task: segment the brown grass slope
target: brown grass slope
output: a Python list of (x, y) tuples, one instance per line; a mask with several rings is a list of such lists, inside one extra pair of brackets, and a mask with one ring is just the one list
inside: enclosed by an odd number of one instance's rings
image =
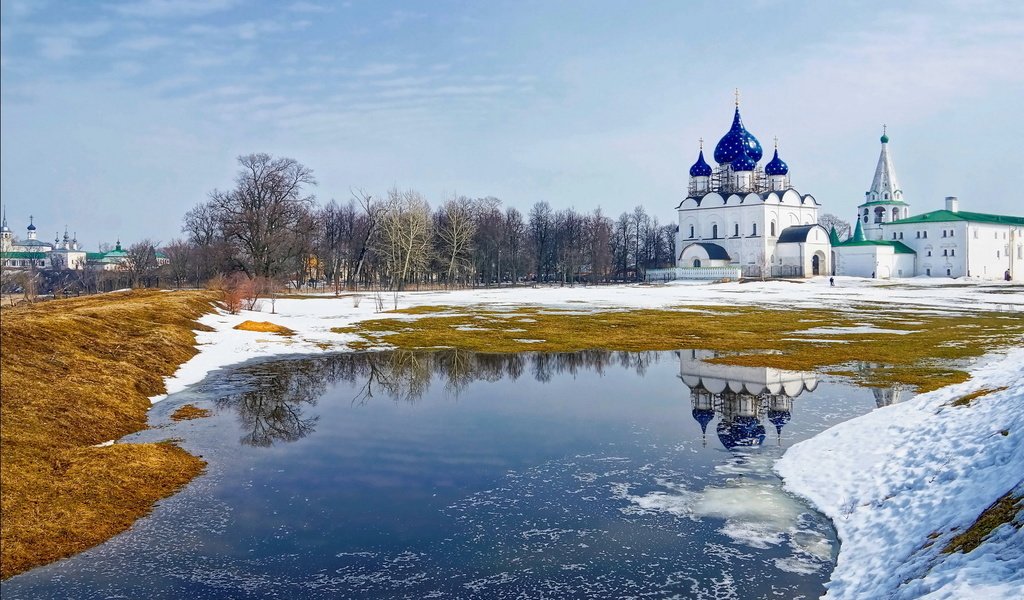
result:
[(127, 529), (137, 519), (149, 512), (154, 502), (172, 493), (202, 471), (205, 463), (172, 444), (127, 444), (96, 448), (92, 446), (145, 428), (150, 396), (164, 392), (162, 379), (195, 354), (196, 318), (209, 311), (214, 296), (206, 292), (171, 292), (145, 291), (54, 301), (2, 310), (0, 314), (0, 574), (4, 579), (30, 568), (78, 553)]

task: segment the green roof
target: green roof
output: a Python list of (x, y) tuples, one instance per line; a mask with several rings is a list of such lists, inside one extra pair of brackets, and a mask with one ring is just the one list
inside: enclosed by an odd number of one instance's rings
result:
[(102, 252), (87, 252), (86, 257), (87, 261), (98, 261), (102, 259), (106, 254)]
[(895, 253), (900, 254), (916, 254), (916, 252), (904, 243), (897, 241), (875, 240), (854, 240), (852, 239), (838, 245), (842, 247), (861, 246), (889, 246), (893, 247)]
[(879, 200), (875, 201), (866, 202), (860, 206), (888, 205), (909, 206), (906, 202), (899, 200)]
[(1024, 217), (1019, 217), (960, 211), (956, 212), (945, 210), (937, 210), (908, 218), (889, 222), (888, 224), (902, 224), (965, 221), (1005, 225), (1024, 225)]
[(43, 252), (32, 252), (16, 251), (14, 252), (4, 252), (0, 253), (0, 258), (5, 259), (45, 259), (48, 255)]

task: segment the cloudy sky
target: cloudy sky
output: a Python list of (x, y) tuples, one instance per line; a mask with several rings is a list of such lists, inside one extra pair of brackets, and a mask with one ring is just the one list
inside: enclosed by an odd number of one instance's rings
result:
[(318, 198), (346, 200), (352, 187), (380, 193), (393, 185), (418, 189), (434, 202), (451, 193), (496, 197), (524, 209), (536, 201), (615, 214), (641, 203), (663, 222), (673, 220), (702, 136), (711, 148), (730, 126), (734, 88), (740, 88), (744, 123), (769, 152), (775, 136), (797, 190), (815, 195), (825, 208), (850, 220), (873, 175), (882, 123), (887, 123), (897, 171), (913, 212), (940, 208), (945, 195), (959, 195), (963, 210), (1024, 214), (1020, 175), (1024, 92), (1024, 2), (1011, 1), (833, 2), (530, 1), (500, 2), (248, 2), (244, 0), (2, 1), (0, 8), (0, 124), (2, 128), (0, 192), (11, 226), (20, 234), (31, 213), (47, 239), (67, 225), (89, 249), (118, 238), (168, 240), (180, 235), (181, 215), (213, 189), (231, 186), (238, 154), (261, 152), (293, 157), (316, 171)]

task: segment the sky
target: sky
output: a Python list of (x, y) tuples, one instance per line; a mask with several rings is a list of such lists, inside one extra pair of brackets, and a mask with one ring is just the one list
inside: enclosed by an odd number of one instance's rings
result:
[(454, 2), (174, 0), (0, 1), (0, 197), (14, 233), (21, 235), (31, 213), (44, 239), (67, 226), (90, 251), (105, 242), (179, 238), (182, 215), (214, 190), (232, 187), (239, 155), (257, 152), (292, 157), (315, 171), (317, 199), (346, 201), (354, 188), (379, 195), (392, 186), (417, 189), (435, 205), (451, 194), (497, 197), (525, 212), (536, 201), (614, 215), (640, 204), (663, 223), (673, 221), (702, 137), (709, 153), (731, 124), (736, 87), (745, 124), (770, 156), (775, 137), (795, 188), (816, 197), (825, 211), (851, 220), (872, 180), (883, 122), (888, 126), (891, 153), (912, 214), (942, 208), (944, 196), (957, 195), (962, 210), (1023, 215), (1020, 179), (1024, 97), (1024, 2), (1010, 1), (833, 2), (531, 1)]

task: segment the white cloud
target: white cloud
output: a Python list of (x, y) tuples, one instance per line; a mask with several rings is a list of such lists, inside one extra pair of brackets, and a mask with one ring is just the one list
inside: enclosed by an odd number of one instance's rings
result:
[(124, 16), (146, 18), (173, 18), (202, 16), (226, 10), (238, 4), (238, 0), (139, 0), (139, 1), (113, 5), (109, 5), (110, 9), (119, 14)]
[(37, 39), (40, 55), (49, 60), (61, 60), (81, 54), (80, 50), (75, 39), (71, 37), (61, 36), (44, 36)]
[(293, 12), (308, 13), (327, 13), (333, 10), (329, 7), (305, 1), (299, 1), (293, 3), (288, 6), (288, 10)]

